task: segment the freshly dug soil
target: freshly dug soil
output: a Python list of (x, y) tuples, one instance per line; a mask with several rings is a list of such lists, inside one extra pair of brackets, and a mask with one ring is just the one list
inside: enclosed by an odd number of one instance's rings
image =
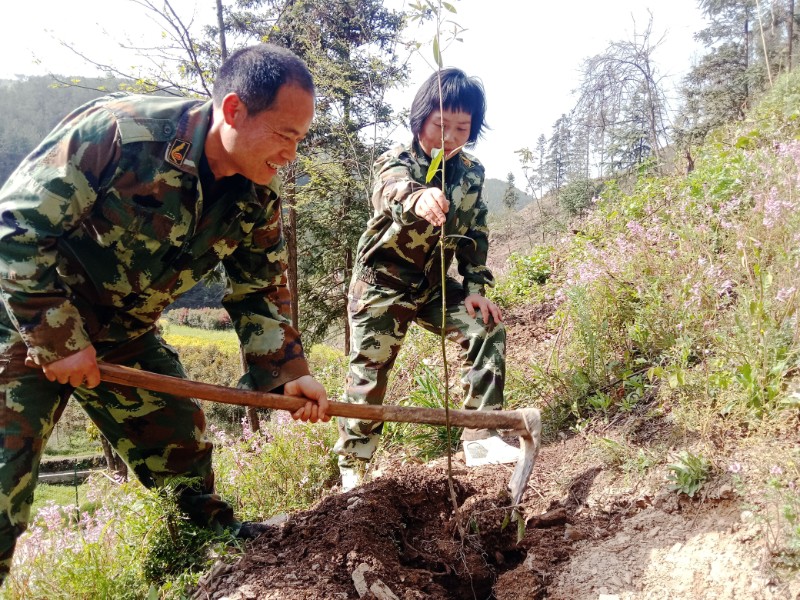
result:
[[(382, 476), (348, 493), (334, 493), (320, 501), (312, 510), (294, 514), (274, 531), (248, 543), (244, 556), (235, 565), (220, 564), (204, 577), (193, 598), (302, 600), (361, 599), (444, 600), (463, 599), (531, 600), (543, 598), (563, 600), (590, 599), (621, 600), (669, 599), (716, 600), (721, 598), (792, 599), (800, 598), (800, 581), (779, 582), (765, 570), (758, 526), (745, 520), (729, 487), (722, 485), (696, 501), (667, 491), (651, 496), (613, 486), (600, 465), (577, 465), (571, 460), (582, 453), (582, 439), (575, 438), (543, 448), (523, 504), (524, 528), (510, 521), (506, 492), (511, 466), (490, 466), (467, 470), (458, 458), (453, 460), (453, 484), (458, 510), (453, 509), (445, 459), (426, 465), (382, 465)], [(561, 497), (545, 497), (545, 481), (569, 476)]]

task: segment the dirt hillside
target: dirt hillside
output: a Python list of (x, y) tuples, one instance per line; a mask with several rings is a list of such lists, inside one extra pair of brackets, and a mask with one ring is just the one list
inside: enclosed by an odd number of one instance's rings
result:
[[(800, 578), (788, 579), (769, 570), (764, 531), (734, 492), (734, 486), (723, 475), (692, 499), (666, 490), (663, 473), (653, 472), (647, 481), (626, 477), (606, 467), (584, 436), (562, 436), (544, 443), (523, 502), (524, 527), (510, 523), (506, 489), (511, 471), (510, 465), (466, 469), (459, 454), (452, 461), (457, 511), (450, 496), (446, 458), (430, 464), (379, 464), (380, 477), (346, 494), (334, 490), (309, 511), (293, 514), (271, 533), (249, 543), (243, 557), (234, 565), (219, 565), (205, 576), (192, 597), (234, 600), (255, 599), (297, 600), (368, 599), (582, 600), (655, 600), (800, 599)], [(544, 322), (553, 309), (541, 306), (522, 308), (508, 315), (509, 360), (533, 359), (548, 335)], [(668, 414), (655, 421), (634, 413), (627, 421), (610, 424), (609, 428), (624, 429), (629, 438), (643, 442), (671, 434)]]

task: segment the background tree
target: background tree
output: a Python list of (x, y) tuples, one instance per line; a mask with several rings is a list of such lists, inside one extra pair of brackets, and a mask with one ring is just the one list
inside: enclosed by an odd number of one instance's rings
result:
[(502, 200), (505, 207), (509, 210), (514, 210), (518, 201), (518, 193), (515, 184), (515, 177), (512, 171), (507, 174), (506, 187)]
[[(531, 190), (532, 195), (540, 199), (543, 198), (545, 190), (545, 166), (548, 143), (547, 138), (541, 133), (537, 139), (535, 150), (533, 170), (533, 184)], [(538, 195), (534, 192), (538, 187)]]
[(346, 309), (347, 290), (353, 267), (353, 251), (371, 213), (372, 164), (378, 154), (387, 148), (385, 132), (396, 125), (397, 117), (385, 99), (386, 91), (406, 80), (407, 71), (398, 54), (399, 36), (404, 24), (403, 14), (386, 9), (379, 0), (340, 0), (305, 2), (265, 0), (238, 1), (226, 18), (237, 36), (269, 40), (292, 49), (307, 62), (314, 76), (317, 92), (316, 116), (295, 177), (289, 180), (290, 194), (297, 212), (297, 295), (303, 308), (300, 326), (308, 342), (322, 340), (332, 331), (337, 335), (343, 333), (345, 348), (349, 349)]
[(5, 117), (0, 123), (0, 186), (33, 148), (40, 143), (43, 139), (64, 116), (67, 111), (118, 87), (120, 81), (112, 78), (96, 78), (85, 80), (83, 86), (55, 86), (52, 78), (48, 76), (38, 76), (0, 83), (0, 111)]
[(544, 181), (548, 189), (558, 191), (566, 182), (567, 174), (569, 169), (571, 126), (570, 118), (565, 114), (564, 114), (554, 123), (544, 164)]
[(547, 233), (558, 229), (558, 219), (550, 210), (546, 209), (544, 201), (547, 188), (545, 180), (546, 176), (546, 164), (548, 144), (547, 138), (543, 134), (538, 137), (535, 150), (524, 148), (516, 151), (520, 158), (523, 173), (526, 179), (526, 191), (532, 196), (537, 207), (538, 216), (535, 221), (531, 223), (531, 229), (538, 229), (541, 234), (541, 242), (546, 243)]
[(616, 120), (608, 130), (608, 146), (606, 150), (607, 160), (612, 172), (629, 172), (633, 169), (643, 164), (652, 157), (657, 160), (658, 156), (651, 145), (652, 141), (650, 123), (647, 117), (648, 109), (646, 105), (645, 94), (633, 92), (623, 106)]
[[(640, 34), (635, 29), (631, 39), (612, 42), (605, 51), (584, 61), (582, 79), (579, 89), (579, 99), (574, 112), (574, 122), (587, 130), (587, 137), (596, 145), (594, 151), (604, 157), (613, 144), (615, 156), (610, 163), (617, 168), (625, 168), (641, 162), (652, 155), (656, 162), (660, 162), (662, 149), (668, 141), (667, 122), (668, 107), (662, 79), (658, 72), (653, 56), (663, 40), (652, 41), (652, 14), (647, 26)], [(595, 132), (591, 137), (588, 132)]]
[(582, 216), (590, 204), (592, 199), (598, 191), (598, 186), (587, 178), (577, 178), (566, 184), (559, 193), (559, 202), (569, 216)]
[(689, 72), (684, 81), (681, 91), (683, 102), (676, 124), (676, 141), (687, 151), (704, 140), (709, 131), (729, 121), (743, 118), (753, 90), (761, 87), (763, 77), (758, 75), (759, 67), (750, 68), (753, 55), (752, 24), (756, 8), (756, 0), (699, 0), (699, 6), (710, 23), (694, 37), (706, 46), (707, 51)]
[(584, 179), (590, 177), (591, 134), (591, 129), (584, 124), (578, 121), (571, 115), (570, 123), (572, 127), (569, 139), (567, 167), (567, 180), (572, 180), (578, 178)]

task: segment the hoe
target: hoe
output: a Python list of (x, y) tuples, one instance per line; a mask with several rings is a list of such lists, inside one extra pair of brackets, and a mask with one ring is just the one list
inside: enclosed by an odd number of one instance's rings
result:
[[(182, 397), (190, 397), (228, 404), (285, 410), (293, 412), (305, 405), (306, 400), (284, 395), (243, 390), (198, 382), (107, 363), (99, 363), (101, 378), (106, 382), (135, 387)], [(520, 444), (520, 454), (508, 486), (513, 506), (518, 506), (526, 489), (540, 445), (541, 431), (540, 412), (534, 408), (508, 411), (449, 410), (450, 426), (507, 430), (519, 436)], [(328, 412), (332, 416), (370, 420), (426, 424), (443, 426), (447, 424), (446, 411), (442, 409), (400, 406), (378, 406), (337, 402), (331, 401)]]

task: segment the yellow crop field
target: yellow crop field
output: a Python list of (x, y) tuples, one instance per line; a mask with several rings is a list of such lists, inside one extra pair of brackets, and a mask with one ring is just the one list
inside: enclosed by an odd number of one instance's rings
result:
[(202, 347), (211, 346), (224, 353), (239, 353), (239, 342), (234, 330), (208, 330), (178, 325), (170, 324), (162, 328), (162, 335), (166, 342), (175, 347), (196, 346)]

